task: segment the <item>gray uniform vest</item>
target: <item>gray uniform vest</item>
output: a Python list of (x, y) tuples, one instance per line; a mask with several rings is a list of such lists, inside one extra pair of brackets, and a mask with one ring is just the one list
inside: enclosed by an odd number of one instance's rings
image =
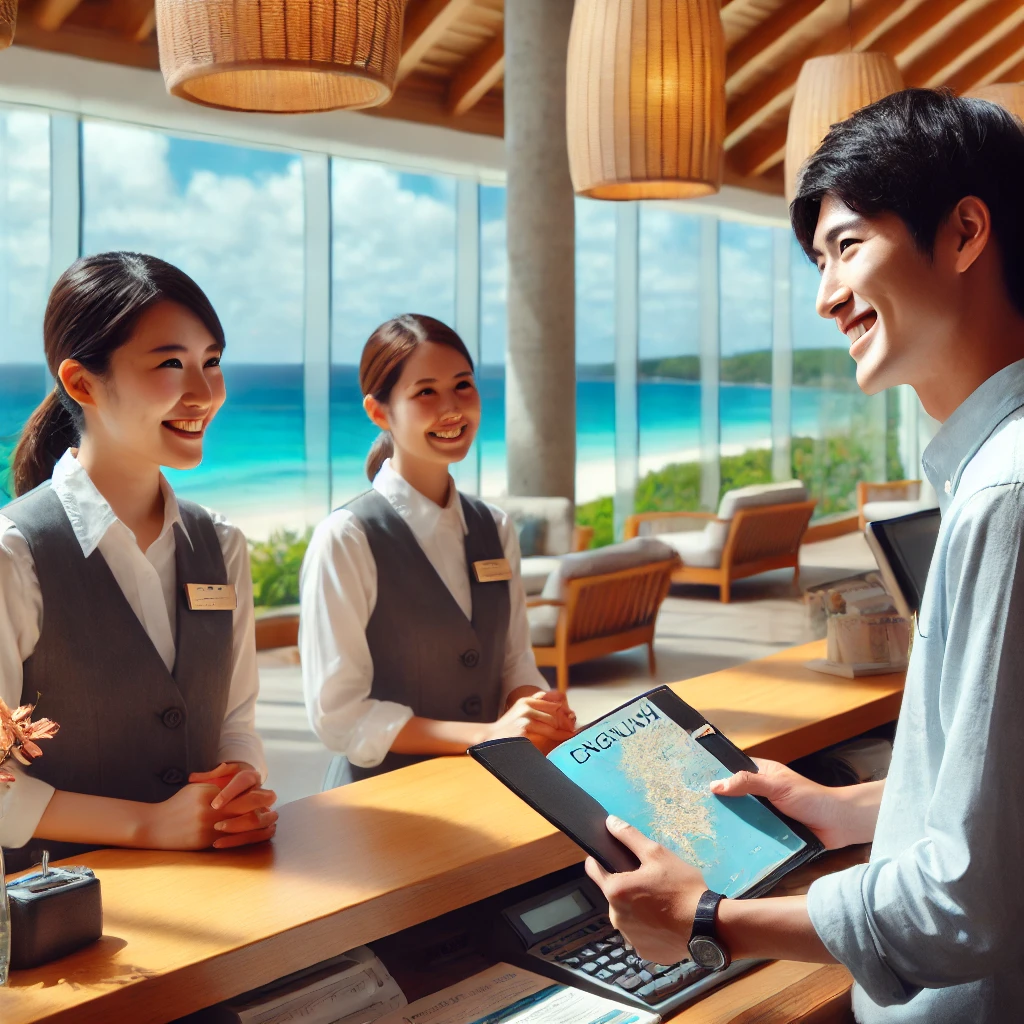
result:
[[(377, 568), (377, 601), (365, 631), (373, 663), (372, 698), (411, 706), (417, 716), (446, 721), (494, 721), (499, 716), (503, 666), (510, 613), (509, 582), (478, 583), (470, 567), (475, 561), (505, 557), (492, 513), (484, 503), (460, 494), (467, 529), (465, 547), (471, 582), (472, 622), (467, 618), (400, 515), (383, 495), (371, 489), (345, 506), (361, 521)], [(425, 760), (426, 756), (388, 754), (379, 766), (363, 769), (337, 757), (326, 775), (325, 789)]]
[[(60, 501), (48, 482), (2, 509), (24, 536), (32, 554), (42, 596), (42, 629), (36, 648), (24, 664), (22, 703), (37, 703), (39, 715), (59, 722), (60, 734), (43, 745), (44, 755), (27, 771), (60, 790), (153, 803), (167, 799), (186, 783), (189, 772), (215, 768), (231, 675), (233, 619), (231, 611), (190, 612), (185, 601), (184, 583), (228, 583), (222, 551), (211, 517), (198, 506), (183, 500), (178, 504), (189, 538), (175, 525), (177, 592), (176, 660), (172, 674), (167, 669), (98, 549), (86, 559)], [(37, 863), (44, 845), (54, 858), (78, 855), (90, 847), (32, 839), (24, 848), (4, 851), (8, 872)]]

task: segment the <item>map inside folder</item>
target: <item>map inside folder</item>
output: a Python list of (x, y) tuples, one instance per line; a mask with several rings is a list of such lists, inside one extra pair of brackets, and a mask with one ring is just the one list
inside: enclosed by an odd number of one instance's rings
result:
[(715, 731), (707, 725), (691, 734), (646, 695), (617, 710), (558, 746), (547, 757), (562, 773), (607, 809), (700, 870), (709, 888), (730, 897), (742, 895), (808, 846), (778, 814), (752, 796), (722, 798), (710, 793), (711, 780), (728, 778), (732, 773), (693, 736)]

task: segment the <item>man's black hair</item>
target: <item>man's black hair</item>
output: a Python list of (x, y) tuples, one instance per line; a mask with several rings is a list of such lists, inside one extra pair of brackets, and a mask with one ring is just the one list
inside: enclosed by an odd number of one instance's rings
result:
[(822, 200), (829, 194), (866, 218), (891, 213), (902, 219), (920, 251), (931, 257), (939, 228), (963, 197), (974, 196), (984, 201), (990, 210), (994, 235), (1000, 250), (1007, 292), (1016, 309), (1024, 315), (1024, 124), (1003, 108), (982, 100), (959, 98), (947, 90), (905, 89), (866, 107), (832, 128), (816, 153), (803, 166), (789, 213), (799, 244), (813, 260), (812, 245)]

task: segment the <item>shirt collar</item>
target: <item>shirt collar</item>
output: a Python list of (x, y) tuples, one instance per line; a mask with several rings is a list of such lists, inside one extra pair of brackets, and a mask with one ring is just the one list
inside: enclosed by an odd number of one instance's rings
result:
[[(89, 557), (96, 549), (103, 538), (115, 524), (119, 524), (130, 536), (135, 536), (118, 518), (109, 504), (93, 483), (87, 472), (77, 460), (73, 449), (68, 449), (55, 466), (51, 480), (53, 489), (63, 506), (85, 557)], [(181, 515), (175, 495), (165, 477), (160, 474), (160, 486), (164, 501), (164, 523), (157, 540), (162, 539), (175, 525), (179, 526), (186, 539), (192, 544)]]
[(443, 508), (414, 488), (392, 468), (389, 458), (383, 464), (373, 482), (373, 489), (382, 494), (402, 517), (428, 532), (435, 530), (443, 517), (456, 517), (464, 536), (468, 531), (461, 500), (453, 480), (449, 475), (449, 494), (447, 503)]
[(941, 509), (944, 513), (966, 467), (1002, 421), (1024, 405), (1024, 359), (1005, 367), (986, 380), (952, 413), (926, 448), (922, 458), (923, 467), (938, 496)]

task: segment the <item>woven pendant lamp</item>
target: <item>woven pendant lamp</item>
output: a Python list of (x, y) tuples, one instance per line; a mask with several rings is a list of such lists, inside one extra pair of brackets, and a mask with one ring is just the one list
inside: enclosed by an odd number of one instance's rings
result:
[(997, 83), (977, 88), (965, 94), (966, 97), (986, 100), (1002, 107), (1024, 121), (1024, 82), (1020, 83)]
[(403, 0), (155, 0), (161, 70), (169, 93), (202, 105), (233, 110), (278, 113), (297, 113), (376, 106), (391, 98), (400, 53)]
[(0, 0), (0, 50), (9, 47), (13, 41), (16, 23), (17, 9), (17, 0)]
[(595, 198), (621, 200), (693, 197), (717, 192), (721, 184), (725, 119), (725, 55), (718, 0), (576, 0), (570, 32), (567, 73), (567, 135), (570, 171), (575, 193)]
[(903, 88), (902, 76), (893, 60), (885, 54), (870, 52), (846, 52), (807, 60), (801, 67), (789, 116), (785, 154), (785, 192), (787, 201), (791, 201), (795, 193), (797, 176), (803, 164), (818, 148), (831, 126), (850, 117), (855, 111)]

